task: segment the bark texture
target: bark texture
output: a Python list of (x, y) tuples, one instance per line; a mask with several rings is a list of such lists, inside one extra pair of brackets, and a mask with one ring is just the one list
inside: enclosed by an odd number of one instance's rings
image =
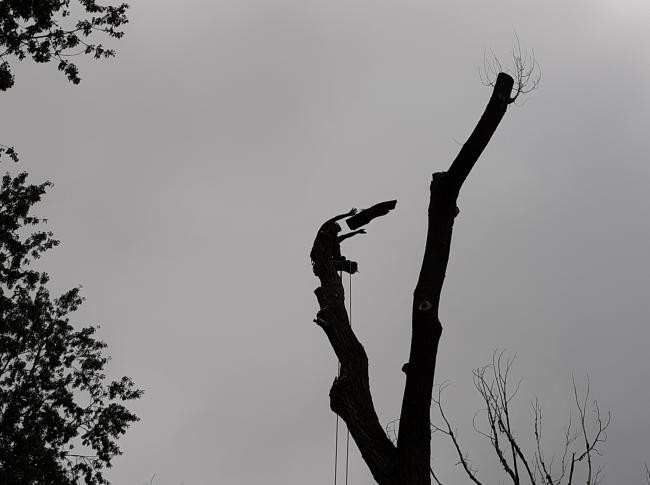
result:
[[(344, 304), (344, 290), (338, 271), (349, 265), (350, 272), (356, 271), (356, 263), (341, 257), (338, 219), (353, 218), (349, 228), (360, 227), (359, 220), (363, 219), (351, 212), (329, 220), (319, 229), (311, 253), (314, 273), (320, 281), (320, 287), (315, 290), (320, 308), (314, 321), (324, 330), (341, 365), (340, 376), (334, 380), (330, 393), (330, 406), (345, 422), (374, 478), (379, 485), (430, 485), (430, 408), (438, 345), (442, 331), (438, 312), (441, 292), (448, 261), (454, 219), (458, 213), (456, 202), (463, 183), (492, 136), (506, 111), (514, 81), (509, 75), (500, 72), (485, 111), (448, 171), (433, 174), (428, 213), (428, 229), (422, 266), (414, 293), (412, 313), (412, 335), (409, 360), (402, 368), (407, 376), (401, 411), (397, 447), (390, 441), (379, 421), (373, 404), (369, 386), (368, 363), (366, 352), (352, 330)], [(373, 207), (384, 208), (386, 203), (381, 203)], [(378, 214), (385, 215), (394, 205), (387, 210)]]

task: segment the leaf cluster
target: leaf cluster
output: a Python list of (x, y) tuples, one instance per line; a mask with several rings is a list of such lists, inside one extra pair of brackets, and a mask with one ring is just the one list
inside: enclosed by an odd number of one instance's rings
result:
[(70, 324), (69, 317), (83, 302), (79, 288), (74, 288), (54, 299), (47, 288), (48, 275), (35, 269), (32, 263), (48, 250), (59, 244), (51, 232), (40, 229), (46, 221), (30, 214), (33, 206), (40, 201), (49, 186), (49, 182), (36, 185), (27, 183), (27, 173), (22, 173), (14, 177), (6, 173), (0, 184), (0, 483), (41, 484), (46, 483), (72, 485), (82, 480), (87, 484), (108, 484), (102, 472), (120, 452), (117, 441), (138, 418), (124, 406), (124, 402), (139, 398), (142, 394), (127, 376), (112, 382), (107, 380), (104, 369), (109, 359), (105, 354), (106, 344), (95, 337), (96, 327), (89, 326), (78, 330)]
[(124, 33), (121, 29), (128, 21), (126, 13), (128, 7), (126, 3), (115, 5), (102, 5), (96, 0), (2, 0), (0, 4), (0, 90), (5, 91), (14, 85), (14, 78), (8, 58), (23, 60), (28, 57), (38, 63), (57, 61), (57, 66), (71, 82), (77, 85), (80, 81), (78, 67), (69, 59), (79, 55), (90, 55), (96, 59), (107, 58), (115, 55), (115, 51), (93, 41), (95, 34), (105, 35), (111, 38), (121, 38)]

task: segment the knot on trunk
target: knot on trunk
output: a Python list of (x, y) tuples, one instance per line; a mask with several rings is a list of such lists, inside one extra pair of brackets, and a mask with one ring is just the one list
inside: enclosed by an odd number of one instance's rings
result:
[(332, 411), (341, 416), (345, 406), (345, 397), (350, 386), (349, 378), (344, 375), (340, 375), (334, 379), (329, 395), (330, 399), (330, 407)]

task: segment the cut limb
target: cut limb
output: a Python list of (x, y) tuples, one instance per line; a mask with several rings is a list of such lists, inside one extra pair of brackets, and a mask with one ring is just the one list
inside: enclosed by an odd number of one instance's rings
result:
[(376, 204), (369, 208), (361, 211), (346, 220), (348, 227), (353, 230), (363, 226), (367, 224), (374, 219), (387, 214), (396, 207), (397, 200), (391, 200)]
[[(341, 365), (340, 376), (336, 378), (330, 392), (330, 406), (345, 422), (374, 478), (379, 485), (430, 485), (430, 409), (437, 351), (442, 328), (438, 313), (441, 292), (449, 256), (453, 223), (458, 212), (456, 202), (463, 183), (495, 131), (507, 109), (514, 80), (506, 74), (500, 72), (487, 106), (477, 125), (447, 172), (435, 173), (430, 188), (427, 235), (422, 266), (414, 293), (412, 313), (412, 334), (409, 361), (404, 367), (406, 382), (402, 405), (397, 445), (392, 443), (379, 422), (372, 400), (369, 386), (368, 359), (365, 350), (352, 330), (344, 304), (344, 289), (335, 263), (340, 251), (339, 242), (335, 234), (321, 229), (316, 237), (311, 253), (314, 274), (320, 279), (320, 287), (315, 290), (320, 308), (318, 319)], [(360, 212), (346, 220), (352, 230), (391, 210), (396, 201), (387, 201)]]

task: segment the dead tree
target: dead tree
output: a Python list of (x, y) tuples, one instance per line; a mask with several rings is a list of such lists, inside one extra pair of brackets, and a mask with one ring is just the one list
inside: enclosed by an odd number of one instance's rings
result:
[(499, 73), (494, 83), (492, 94), (485, 110), (473, 131), (446, 172), (434, 173), (430, 187), (430, 199), (428, 213), (428, 229), (422, 266), (414, 292), (412, 312), (412, 333), (409, 360), (403, 367), (406, 377), (397, 443), (393, 444), (380, 424), (373, 403), (369, 387), (368, 360), (365, 350), (352, 330), (344, 304), (344, 289), (338, 271), (356, 272), (356, 263), (341, 256), (338, 221), (349, 218), (351, 229), (357, 228), (386, 213), (394, 206), (395, 201), (385, 202), (355, 216), (354, 210), (331, 219), (321, 226), (316, 236), (311, 253), (313, 272), (321, 282), (315, 292), (320, 308), (314, 321), (323, 329), (340, 363), (340, 375), (335, 379), (330, 391), (330, 406), (345, 422), (376, 482), (380, 485), (429, 485), (431, 449), (430, 410), (438, 344), (443, 331), (438, 312), (441, 291), (448, 261), (454, 218), (458, 215), (457, 200), (461, 187), (501, 121), (509, 104), (513, 102), (519, 91), (516, 87), (513, 93), (514, 80), (509, 74)]

